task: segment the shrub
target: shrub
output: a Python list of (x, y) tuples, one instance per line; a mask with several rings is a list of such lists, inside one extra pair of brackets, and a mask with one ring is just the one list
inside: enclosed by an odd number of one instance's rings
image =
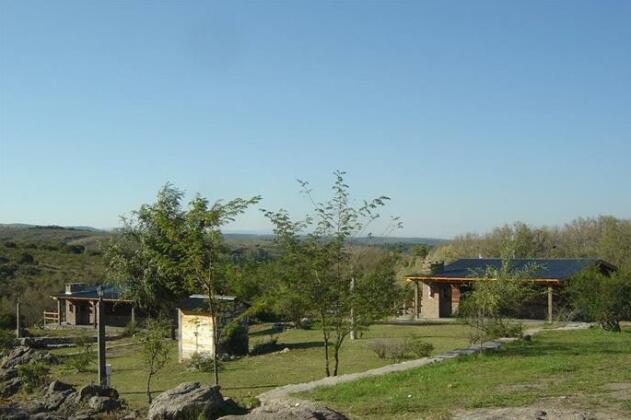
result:
[(33, 363), (24, 364), (17, 366), (17, 372), (18, 376), (23, 383), (27, 392), (32, 392), (36, 388), (44, 385), (47, 383), (50, 370), (46, 365), (41, 362), (31, 362)]
[(8, 313), (4, 313), (0, 314), (0, 329), (6, 329), (4, 330), (15, 329), (16, 327), (16, 322), (17, 318), (15, 314), (7, 312)]
[(78, 372), (86, 372), (90, 370), (90, 366), (96, 362), (96, 354), (93, 350), (93, 344), (89, 337), (84, 335), (75, 337), (74, 342), (79, 352), (69, 358), (68, 365)]
[(370, 349), (381, 359), (389, 359), (395, 362), (399, 362), (405, 358), (407, 352), (406, 345), (405, 341), (399, 340), (375, 340), (369, 344)]
[(17, 260), (18, 264), (35, 264), (35, 259), (32, 254), (31, 254), (25, 252), (21, 253)]
[(424, 341), (419, 337), (415, 337), (413, 336), (406, 341), (407, 352), (418, 358), (426, 357), (430, 356), (433, 350), (434, 350), (434, 346), (430, 343)]
[(387, 357), (388, 351), (388, 341), (384, 340), (375, 340), (369, 343), (369, 348), (376, 354), (379, 359), (384, 359)]
[(512, 322), (505, 320), (497, 320), (492, 322), (487, 325), (486, 334), (488, 338), (511, 337), (521, 337), (523, 332), (523, 325), (518, 322)]
[(122, 335), (125, 337), (133, 337), (138, 331), (138, 323), (134, 321), (129, 321), (125, 327), (124, 332), (123, 330)]
[(17, 343), (13, 331), (0, 329), (0, 353), (10, 350), (16, 346)]
[[(201, 353), (195, 352), (191, 357), (188, 362), (188, 366), (192, 369), (202, 372), (212, 372), (215, 370), (215, 366), (213, 358), (210, 354), (206, 353)], [(222, 368), (221, 361), (217, 360), (217, 365), (220, 371)]]
[(270, 335), (264, 342), (255, 343), (250, 353), (252, 355), (259, 355), (266, 354), (274, 352), (281, 350), (283, 346), (278, 344), (278, 337)]

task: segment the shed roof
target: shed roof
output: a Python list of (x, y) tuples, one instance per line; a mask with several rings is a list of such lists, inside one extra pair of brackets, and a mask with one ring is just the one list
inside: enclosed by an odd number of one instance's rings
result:
[[(99, 298), (97, 291), (98, 286), (92, 287), (77, 291), (64, 293), (55, 295), (52, 297), (59, 299), (71, 299), (94, 300), (98, 300)], [(128, 300), (123, 298), (123, 291), (118, 287), (111, 285), (102, 285), (103, 295), (103, 299), (109, 301), (120, 301), (127, 302)]]
[[(583, 259), (511, 259), (510, 263), (513, 270), (518, 271), (533, 269), (532, 277), (540, 279), (565, 280), (591, 267), (596, 267), (605, 272), (611, 272), (616, 270), (616, 267), (600, 259), (585, 258)], [(429, 275), (408, 276), (409, 279), (414, 278), (434, 278), (434, 277), (446, 279), (478, 278), (484, 275), (487, 268), (491, 268), (502, 269), (505, 262), (501, 259), (497, 258), (491, 259), (485, 258), (479, 259), (460, 259)]]

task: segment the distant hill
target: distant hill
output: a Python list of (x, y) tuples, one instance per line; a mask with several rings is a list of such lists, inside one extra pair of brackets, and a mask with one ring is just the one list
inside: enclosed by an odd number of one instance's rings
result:
[[(87, 226), (76, 226), (68, 227), (53, 225), (5, 224), (0, 224), (0, 240), (25, 241), (37, 242), (42, 241), (58, 241), (66, 243), (83, 242), (90, 239), (102, 239), (109, 238), (116, 234), (115, 231), (107, 231)], [(415, 237), (365, 237), (355, 239), (355, 243), (359, 245), (384, 245), (403, 244), (407, 245), (424, 244), (430, 246), (437, 246), (447, 244), (449, 240), (435, 238)], [(229, 242), (237, 243), (258, 242), (268, 242), (274, 239), (273, 234), (227, 233), (223, 236)]]
[(48, 242), (59, 242), (72, 245), (79, 244), (88, 247), (111, 237), (112, 233), (89, 227), (65, 227), (53, 225), (45, 226), (21, 224), (0, 224), (0, 241), (29, 242), (33, 243)]

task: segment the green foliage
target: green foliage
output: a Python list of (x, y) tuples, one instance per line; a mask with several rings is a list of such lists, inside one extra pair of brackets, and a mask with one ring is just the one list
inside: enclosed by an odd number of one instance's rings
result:
[(265, 339), (261, 341), (254, 343), (252, 350), (250, 352), (251, 355), (259, 355), (271, 353), (281, 350), (284, 347), (278, 344), (278, 336), (270, 335)]
[(429, 357), (434, 349), (434, 345), (426, 341), (420, 337), (412, 336), (406, 340), (407, 351), (417, 358)]
[(435, 261), (450, 261), (460, 258), (476, 258), (480, 255), (488, 258), (506, 256), (513, 258), (600, 258), (618, 266), (631, 266), (631, 219), (619, 219), (609, 216), (601, 216), (596, 218), (580, 218), (560, 227), (532, 227), (520, 222), (510, 225), (505, 225), (485, 234), (466, 234), (458, 236), (450, 243), (432, 250), (429, 258)]
[[(319, 203), (313, 199), (308, 183), (302, 182), (303, 191), (310, 199), (314, 206), (312, 215), (303, 221), (293, 221), (285, 210), (263, 212), (273, 224), (280, 255), (277, 264), (282, 269), (277, 270), (280, 293), (271, 297), (289, 298), (292, 307), (302, 303), (305, 312), (318, 321), (324, 341), (325, 372), (327, 376), (337, 375), (339, 364), (339, 351), (346, 337), (355, 329), (368, 324), (376, 318), (381, 317), (397, 305), (393, 300), (399, 297), (391, 261), (380, 262), (379, 268), (353, 254), (353, 241), (356, 237), (368, 234), (367, 229), (379, 216), (377, 212), (389, 199), (383, 196), (367, 201), (357, 208), (351, 206), (349, 189), (344, 180), (344, 173), (337, 171), (332, 189), (334, 194), (327, 202)], [(400, 227), (399, 219), (393, 219), (389, 229)], [(332, 370), (330, 364), (329, 347), (331, 347), (334, 361)], [(370, 281), (378, 281), (379, 285), (373, 285)], [(349, 316), (353, 310), (354, 317)]]
[(170, 329), (170, 322), (167, 320), (148, 319), (145, 324), (145, 329), (138, 333), (135, 337), (137, 343), (140, 347), (142, 352), (142, 359), (147, 369), (147, 382), (146, 391), (149, 404), (152, 400), (151, 389), (151, 380), (153, 376), (165, 366), (168, 360), (170, 349), (168, 339), (166, 339)]
[(51, 370), (43, 363), (38, 361), (25, 364), (18, 365), (17, 370), (17, 374), (21, 381), (22, 381), (27, 392), (31, 392), (35, 389), (44, 385), (48, 382), (48, 376)]
[(412, 336), (407, 338), (395, 340), (391, 339), (381, 339), (370, 341), (369, 348), (381, 359), (389, 359), (396, 363), (400, 362), (401, 360), (415, 358), (421, 358), (430, 356), (434, 348), (432, 344), (423, 340), (422, 338), (416, 336)]
[(17, 342), (16, 340), (15, 333), (12, 331), (4, 329), (0, 329), (0, 354), (4, 352), (12, 349), (16, 346)]
[(197, 371), (209, 373), (215, 371), (216, 365), (220, 371), (223, 367), (223, 363), (219, 359), (215, 360), (212, 356), (204, 353), (195, 352), (188, 361), (187, 365), (192, 369)]
[(0, 329), (15, 329), (17, 325), (16, 324), (17, 318), (15, 313), (4, 313), (0, 314)]
[(465, 296), (459, 307), (459, 315), (466, 323), (474, 328), (471, 337), (471, 343), (481, 343), (489, 339), (505, 336), (513, 336), (522, 330), (520, 324), (509, 319), (517, 317), (523, 304), (533, 297), (536, 292), (529, 280), (537, 268), (533, 266), (520, 271), (512, 268), (510, 260), (504, 260), (501, 270), (489, 267), (482, 276), (481, 280), (474, 283), (473, 291)]
[(77, 372), (86, 372), (91, 370), (91, 366), (96, 363), (97, 354), (94, 350), (94, 346), (90, 337), (86, 335), (80, 335), (74, 338), (74, 343), (78, 353), (73, 355), (68, 360), (68, 365)]
[(130, 320), (126, 325), (124, 330), (122, 334), (125, 337), (132, 337), (139, 331), (139, 327), (137, 322), (136, 321), (132, 321)]
[(594, 270), (582, 273), (570, 280), (568, 291), (571, 304), (574, 310), (583, 315), (590, 320), (598, 322), (603, 329), (611, 331), (620, 331), (620, 321), (631, 319), (631, 270), (623, 268), (616, 272), (606, 276)]

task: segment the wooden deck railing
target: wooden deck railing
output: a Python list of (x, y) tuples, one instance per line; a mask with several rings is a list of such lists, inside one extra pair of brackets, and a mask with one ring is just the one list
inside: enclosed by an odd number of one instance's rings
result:
[(46, 324), (50, 321), (55, 323), (59, 323), (59, 315), (61, 315), (57, 312), (52, 312), (44, 311), (43, 314), (43, 320), (44, 324)]

